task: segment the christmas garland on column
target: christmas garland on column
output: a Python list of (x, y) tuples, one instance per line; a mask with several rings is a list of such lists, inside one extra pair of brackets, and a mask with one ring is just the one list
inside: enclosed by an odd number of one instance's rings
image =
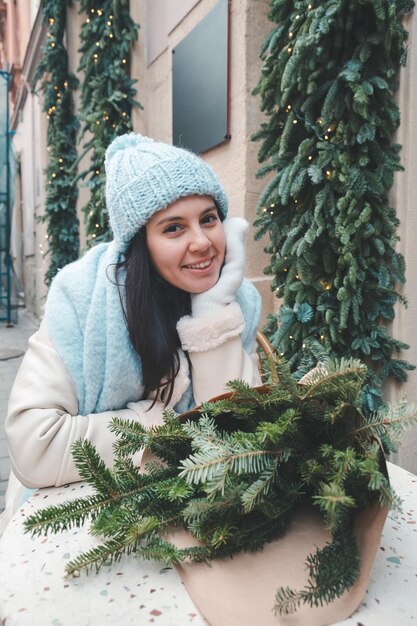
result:
[(40, 220), (47, 223), (47, 232), (48, 250), (44, 252), (42, 243), (38, 244), (42, 253), (50, 255), (50, 264), (45, 276), (47, 286), (60, 268), (77, 258), (79, 253), (79, 238), (76, 208), (78, 193), (74, 177), (73, 167), (77, 157), (76, 140), (78, 121), (74, 113), (73, 91), (77, 88), (78, 80), (68, 69), (68, 56), (64, 44), (67, 5), (72, 4), (70, 0), (63, 2), (59, 0), (43, 0), (43, 13), (44, 21), (48, 28), (46, 41), (42, 51), (42, 59), (37, 69), (36, 78), (42, 79), (41, 88), (44, 98), (43, 106), (48, 118), (47, 138), (48, 164), (46, 171), (47, 180), (45, 210)]
[(133, 107), (143, 107), (135, 100), (136, 90), (133, 86), (136, 81), (129, 78), (130, 52), (133, 44), (137, 37), (139, 26), (131, 19), (129, 11), (129, 0), (80, 0), (80, 13), (85, 13), (86, 17), (80, 31), (81, 47), (81, 56), (79, 69), (85, 74), (81, 89), (81, 99), (80, 116), (82, 122), (81, 139), (87, 135), (83, 155), (90, 153), (91, 160), (87, 169), (80, 173), (79, 178), (86, 180), (91, 193), (88, 203), (84, 208), (87, 240), (89, 245), (110, 239), (109, 227), (105, 208), (104, 187), (104, 162), (105, 150), (113, 138), (132, 129), (131, 113)]
[(398, 70), (405, 61), (406, 33), (401, 22), (402, 14), (413, 9), (414, 3), (408, 0), (302, 0), (294, 2), (271, 0), (269, 17), (276, 25), (266, 38), (261, 53), (263, 64), (261, 77), (255, 92), (260, 94), (266, 119), (253, 139), (261, 140), (259, 176), (273, 174), (259, 199), (257, 224), (259, 237), (269, 232), (271, 244), (265, 249), (271, 256), (266, 272), (273, 276), (272, 287), (283, 303), (278, 313), (270, 316), (265, 330), (278, 352), (285, 356), (297, 377), (314, 366), (322, 353), (359, 358), (369, 365), (370, 379), (363, 393), (366, 406), (373, 410), (382, 405), (381, 386), (389, 378), (402, 382), (406, 380), (406, 371), (413, 367), (396, 356), (408, 346), (390, 336), (383, 322), (393, 320), (396, 301), (404, 302), (395, 286), (404, 283), (404, 258), (396, 251), (398, 219), (388, 200), (388, 193), (393, 183), (394, 172), (400, 170), (399, 147), (391, 140), (399, 122), (399, 112), (394, 100)]

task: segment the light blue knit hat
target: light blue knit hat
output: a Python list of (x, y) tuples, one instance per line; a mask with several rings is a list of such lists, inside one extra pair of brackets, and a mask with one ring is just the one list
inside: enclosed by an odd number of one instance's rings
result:
[(130, 133), (118, 137), (111, 143), (106, 152), (105, 162), (106, 176), (106, 200), (110, 223), (116, 244), (121, 251), (125, 251), (133, 237), (154, 213), (166, 207), (180, 198), (194, 194), (211, 196), (223, 217), (227, 216), (228, 204), (225, 192), (212, 168), (199, 157), (187, 150), (153, 140), (138, 134)]

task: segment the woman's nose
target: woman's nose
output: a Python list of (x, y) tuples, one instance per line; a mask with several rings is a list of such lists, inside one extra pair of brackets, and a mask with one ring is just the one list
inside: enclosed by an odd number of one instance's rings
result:
[(192, 232), (190, 241), (189, 246), (189, 250), (192, 252), (196, 252), (203, 251), (207, 249), (211, 246), (211, 242), (204, 231), (202, 229), (198, 229)]

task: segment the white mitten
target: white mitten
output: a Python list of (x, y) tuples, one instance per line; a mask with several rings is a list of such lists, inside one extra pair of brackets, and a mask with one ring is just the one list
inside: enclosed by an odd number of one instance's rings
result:
[(242, 283), (245, 266), (245, 242), (249, 224), (244, 218), (233, 217), (225, 220), (223, 224), (226, 238), (226, 250), (225, 263), (222, 269), (218, 282), (210, 289), (204, 292), (191, 295), (192, 318), (197, 318), (210, 316), (215, 310), (234, 301), (237, 291)]

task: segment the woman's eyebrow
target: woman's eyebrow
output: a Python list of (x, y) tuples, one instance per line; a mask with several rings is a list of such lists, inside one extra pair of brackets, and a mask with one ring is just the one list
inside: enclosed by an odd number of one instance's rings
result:
[[(183, 221), (188, 218), (184, 216), (169, 216), (171, 217), (166, 217), (162, 218), (158, 221), (156, 225), (158, 226), (168, 222), (179, 221)], [(213, 210), (217, 210), (217, 208), (215, 205), (211, 205), (211, 206), (206, 208), (201, 214), (201, 216), (203, 216), (207, 213), (211, 212)]]
[(157, 226), (161, 225), (167, 222), (178, 221), (180, 221), (186, 219), (182, 216), (173, 216), (171, 217), (167, 217), (163, 218), (157, 222)]

